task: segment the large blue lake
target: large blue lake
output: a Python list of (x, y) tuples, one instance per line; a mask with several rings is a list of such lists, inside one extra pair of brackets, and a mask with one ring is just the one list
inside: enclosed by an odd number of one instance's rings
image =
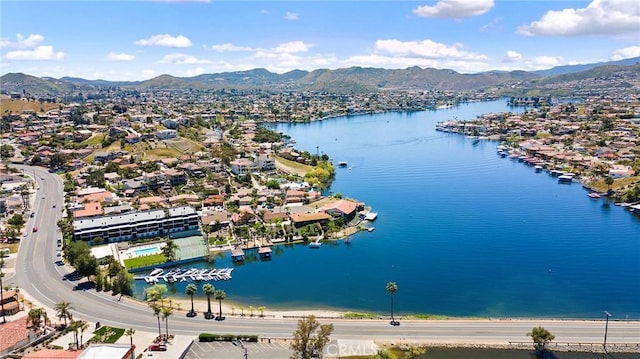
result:
[[(546, 173), (536, 173), (531, 166), (496, 155), (496, 142), (475, 140), (462, 136), (434, 131), (436, 122), (451, 119), (473, 119), (482, 113), (510, 111), (505, 101), (466, 104), (445, 110), (410, 113), (393, 113), (337, 118), (306, 124), (279, 124), (274, 128), (295, 138), (299, 149), (327, 154), (336, 162), (346, 160), (351, 168), (338, 168), (336, 179), (329, 190), (363, 201), (379, 214), (374, 231), (355, 234), (350, 245), (340, 242), (312, 250), (306, 246), (277, 247), (271, 261), (255, 260), (235, 268), (232, 281), (213, 283), (226, 291), (229, 301), (270, 308), (331, 308), (382, 313), (388, 313), (389, 298), (384, 286), (390, 281), (397, 281), (396, 310), (402, 313), (431, 313), (453, 316), (602, 318), (606, 309), (617, 319), (640, 319), (640, 217), (602, 199), (591, 200), (579, 183), (561, 184)], [(215, 259), (215, 267), (233, 266), (227, 254)], [(180, 283), (171, 289), (178, 295), (184, 294), (184, 284)]]

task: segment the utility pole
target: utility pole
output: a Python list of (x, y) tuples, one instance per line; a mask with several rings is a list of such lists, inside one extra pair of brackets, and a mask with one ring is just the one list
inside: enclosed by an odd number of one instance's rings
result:
[(606, 316), (606, 321), (605, 330), (603, 347), (606, 353), (606, 345), (608, 328), (608, 324), (609, 318), (611, 315), (608, 311), (605, 310), (604, 312)]

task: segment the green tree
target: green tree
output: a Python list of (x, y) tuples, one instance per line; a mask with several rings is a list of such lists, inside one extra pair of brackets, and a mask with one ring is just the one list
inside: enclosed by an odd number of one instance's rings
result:
[(211, 319), (212, 317), (210, 298), (213, 293), (214, 295), (215, 290), (212, 284), (208, 283), (207, 283), (203, 285), (203, 292), (207, 297), (208, 309), (206, 313), (205, 314), (205, 318), (207, 319)]
[(544, 352), (546, 349), (546, 345), (556, 338), (554, 335), (543, 327), (539, 326), (533, 328), (531, 332), (527, 333), (527, 336), (531, 337), (533, 341), (534, 346), (540, 357), (544, 356)]
[(426, 349), (422, 347), (415, 345), (410, 345), (408, 349), (404, 354), (404, 358), (407, 359), (416, 359), (426, 353)]
[(22, 215), (20, 214), (16, 214), (7, 220), (7, 224), (20, 228), (25, 224), (25, 221)]
[(82, 347), (83, 337), (84, 332), (89, 328), (89, 324), (85, 321), (80, 321), (80, 325), (79, 323), (78, 328), (80, 331), (80, 339), (79, 343), (80, 347)]
[(71, 304), (70, 302), (63, 301), (54, 305), (54, 309), (58, 318), (63, 318), (65, 327), (67, 326), (67, 319), (72, 320), (72, 315), (70, 311), (74, 309)]
[(224, 291), (224, 290), (219, 289), (215, 291), (214, 295), (214, 299), (219, 301), (219, 316), (218, 314), (217, 320), (224, 320), (224, 318), (222, 315), (222, 304), (221, 306), (222, 300), (224, 300), (226, 298), (226, 294)]
[(165, 295), (167, 292), (167, 286), (163, 284), (154, 284), (154, 285), (145, 289), (145, 295), (148, 302), (152, 302), (152, 303), (163, 300)]
[(191, 309), (187, 314), (188, 317), (195, 317), (196, 313), (194, 309), (193, 295), (196, 294), (197, 290), (197, 286), (193, 283), (189, 283), (186, 287), (186, 294), (190, 296), (191, 302)]
[(391, 321), (392, 325), (395, 324), (394, 311), (394, 295), (398, 289), (397, 283), (393, 282), (388, 282), (386, 286), (386, 290), (390, 293), (391, 301)]
[(168, 318), (173, 314), (173, 310), (171, 307), (163, 306), (161, 310), (162, 316), (162, 318), (165, 322), (165, 330), (166, 336), (165, 341), (168, 341), (169, 337), (168, 324)]
[(34, 308), (30, 309), (27, 315), (27, 322), (31, 322), (31, 323), (34, 328), (39, 328), (43, 321), (44, 318), (45, 323), (48, 319), (46, 312), (43, 308)]
[(158, 324), (158, 334), (159, 332), (158, 339), (162, 338), (161, 331), (160, 317), (161, 311), (161, 306), (160, 306), (154, 302), (150, 305), (150, 306), (153, 312), (154, 316), (156, 316)]
[(397, 356), (390, 351), (389, 351), (385, 349), (381, 349), (377, 351), (376, 355), (371, 358), (373, 359), (397, 359)]
[(162, 248), (162, 252), (167, 259), (167, 262), (172, 262), (176, 260), (176, 251), (178, 250), (178, 246), (176, 244), (173, 240), (166, 240), (166, 245)]
[(82, 255), (87, 255), (91, 254), (89, 245), (83, 241), (72, 241), (66, 245), (64, 249), (64, 255), (71, 265), (74, 266), (78, 258)]
[(133, 335), (135, 334), (136, 330), (132, 328), (128, 328), (124, 333), (124, 335), (129, 336), (130, 340), (130, 348), (133, 348)]
[(610, 176), (606, 176), (604, 180), (606, 185), (607, 185), (608, 190), (610, 190), (612, 185), (613, 185), (614, 181), (614, 179)]
[(84, 253), (77, 258), (73, 266), (81, 276), (86, 276), (88, 281), (91, 275), (95, 275), (97, 273), (98, 267), (97, 259), (92, 254), (88, 253)]
[(325, 324), (321, 325), (316, 319), (314, 315), (310, 315), (298, 321), (297, 329), (293, 335), (293, 341), (290, 345), (290, 349), (294, 352), (290, 359), (309, 359), (321, 354), (324, 347), (330, 340), (330, 336), (334, 329), (333, 324)]
[(80, 328), (82, 321), (76, 320), (73, 321), (72, 320), (69, 326), (69, 330), (73, 332), (74, 334), (74, 340), (76, 347), (77, 350), (79, 350), (79, 343), (78, 336), (78, 332)]
[(117, 288), (117, 292), (123, 295), (131, 295), (132, 293), (133, 275), (127, 272), (123, 269), (121, 269), (116, 276), (113, 284), (113, 288)]

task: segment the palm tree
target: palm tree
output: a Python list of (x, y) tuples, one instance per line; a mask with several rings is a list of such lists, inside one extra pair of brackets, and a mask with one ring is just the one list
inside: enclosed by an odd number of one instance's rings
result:
[(173, 240), (168, 240), (167, 242), (166, 240), (166, 245), (162, 248), (162, 252), (167, 259), (168, 263), (176, 260), (176, 251), (178, 250), (178, 246), (176, 244)]
[(170, 307), (162, 307), (162, 317), (164, 321), (165, 319), (165, 331), (166, 333), (165, 342), (168, 341), (169, 337), (168, 326), (168, 320), (169, 316), (171, 316), (173, 312), (173, 309)]
[(210, 297), (214, 294), (215, 290), (212, 284), (208, 283), (207, 283), (203, 285), (203, 291), (206, 296), (207, 296), (208, 308), (207, 312), (205, 314), (205, 318), (207, 319), (211, 319), (212, 317), (211, 306), (210, 301)]
[(159, 334), (158, 337), (161, 338), (161, 330), (160, 319), (161, 307), (155, 303), (154, 302), (151, 306), (153, 313), (157, 318), (158, 324), (158, 330)]
[(217, 320), (219, 320), (220, 321), (225, 319), (222, 315), (222, 308), (221, 304), (222, 300), (224, 300), (226, 296), (226, 294), (224, 291), (224, 290), (219, 289), (215, 291), (214, 298), (219, 301), (219, 314), (217, 318)]
[(394, 282), (388, 282), (386, 286), (386, 290), (390, 293), (391, 299), (391, 324), (395, 326), (397, 322), (395, 321), (393, 312), (394, 306), (394, 300), (393, 302), (394, 294), (398, 288), (396, 283)]
[(74, 335), (74, 341), (76, 345), (76, 349), (79, 350), (78, 333), (79, 328), (81, 323), (81, 321), (76, 321), (72, 320), (69, 326), (70, 331), (73, 331)]
[(125, 335), (130, 337), (130, 347), (133, 348), (133, 336), (135, 333), (135, 329), (131, 328), (128, 328), (124, 333)]
[(258, 307), (259, 312), (260, 310), (260, 317), (264, 317), (264, 312), (266, 309), (266, 307), (264, 306), (259, 306), (261, 307)]
[(33, 328), (38, 328), (40, 325), (42, 320), (40, 319), (42, 318), (44, 309), (42, 308), (33, 308), (28, 312), (27, 321), (27, 325), (30, 321), (32, 323)]
[(191, 309), (187, 314), (188, 317), (195, 317), (196, 313), (194, 309), (193, 296), (197, 291), (197, 287), (194, 283), (189, 283), (186, 287), (186, 294), (190, 296), (191, 300)]
[(80, 331), (80, 347), (82, 347), (83, 335), (84, 332), (87, 328), (88, 330), (89, 324), (85, 321), (81, 321), (79, 325), (78, 324), (78, 328)]
[(59, 319), (62, 318), (64, 319), (64, 324), (66, 328), (67, 325), (67, 319), (72, 320), (72, 315), (70, 311), (70, 310), (74, 309), (71, 305), (71, 303), (64, 301), (61, 302), (54, 305), (54, 309), (56, 310), (56, 314)]

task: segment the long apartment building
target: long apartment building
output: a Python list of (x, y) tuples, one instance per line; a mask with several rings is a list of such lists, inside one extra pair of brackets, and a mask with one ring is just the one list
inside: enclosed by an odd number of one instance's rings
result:
[(174, 233), (199, 229), (199, 216), (194, 208), (187, 206), (172, 208), (133, 212), (109, 216), (73, 220), (74, 240), (83, 240), (91, 243), (97, 238), (101, 238), (103, 242), (118, 242), (169, 235)]

